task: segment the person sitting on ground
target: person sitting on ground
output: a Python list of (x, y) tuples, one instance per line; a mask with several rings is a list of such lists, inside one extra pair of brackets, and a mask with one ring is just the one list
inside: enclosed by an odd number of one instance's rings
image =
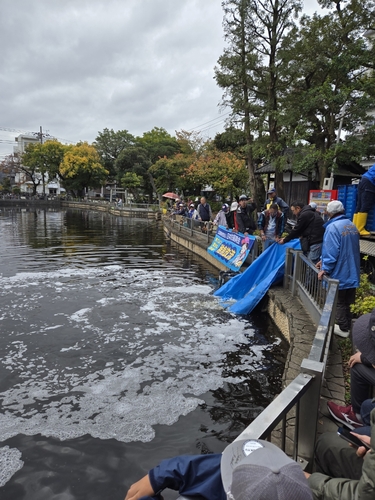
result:
[(371, 414), (371, 437), (353, 433), (357, 437), (370, 446), (370, 450), (362, 446), (356, 449), (352, 447), (335, 433), (324, 433), (318, 438), (315, 452), (316, 472), (310, 475), (305, 473), (312, 491), (314, 500), (374, 500), (375, 496), (375, 409)]
[(148, 474), (129, 488), (125, 500), (152, 499), (159, 499), (162, 491), (167, 488), (179, 491), (180, 495), (202, 498), (209, 500), (282, 500), (312, 500), (312, 494), (301, 467), (276, 446), (267, 441), (251, 439), (235, 441), (224, 450), (223, 454), (214, 454), (191, 456), (181, 456), (162, 461), (158, 466), (150, 470)]
[(239, 206), (236, 213), (236, 220), (239, 232), (243, 233), (245, 235), (252, 234), (256, 228), (256, 226), (253, 214), (256, 212), (256, 205), (254, 201), (250, 199), (243, 193), (239, 198)]
[(217, 214), (214, 220), (214, 225), (228, 227), (227, 222), (226, 214), (229, 212), (229, 207), (227, 203), (223, 204), (221, 209)]
[(309, 205), (305, 205), (302, 201), (294, 201), (291, 205), (291, 209), (293, 213), (297, 218), (296, 224), (291, 230), (290, 234), (283, 238), (279, 239), (279, 243), (282, 244), (286, 243), (295, 238), (300, 238), (301, 248), (305, 256), (316, 265), (320, 260), (321, 253), (324, 231), (324, 222), (319, 212), (318, 212)]
[(284, 215), (279, 209), (277, 204), (272, 204), (269, 209), (264, 211), (260, 213), (258, 220), (258, 228), (259, 228), (263, 246), (263, 251), (269, 246), (273, 243), (278, 241), (282, 236), (283, 231), (284, 233)]
[(230, 210), (226, 215), (227, 225), (228, 229), (234, 230), (237, 231), (238, 229), (237, 221), (236, 219), (236, 215), (238, 207), (238, 203), (235, 201), (231, 203)]
[(371, 313), (360, 316), (354, 323), (352, 335), (353, 337), (353, 343), (358, 350), (349, 360), (350, 372), (350, 381), (351, 405), (347, 406), (341, 406), (331, 401), (327, 403), (328, 409), (334, 419), (352, 429), (360, 427), (363, 425), (361, 414), (361, 406), (364, 401), (368, 399), (370, 393), (375, 385), (375, 307)]
[(284, 216), (286, 217), (288, 216), (289, 208), (288, 204), (281, 198), (277, 196), (276, 189), (272, 188), (267, 191), (267, 195), (268, 197), (263, 207), (262, 211), (267, 210), (269, 209), (271, 205), (275, 203), (277, 204), (279, 209), (283, 212)]

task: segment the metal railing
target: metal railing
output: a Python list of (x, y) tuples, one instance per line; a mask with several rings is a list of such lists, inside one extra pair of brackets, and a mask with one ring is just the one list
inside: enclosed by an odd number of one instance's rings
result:
[[(174, 230), (181, 233), (184, 237), (194, 237), (198, 243), (199, 242), (208, 246), (213, 241), (216, 232), (217, 226), (210, 221), (204, 222), (197, 220), (192, 220), (191, 218), (179, 215), (173, 214), (171, 215), (165, 215), (164, 220), (170, 223)], [(261, 240), (258, 236), (256, 239), (246, 260), (246, 264), (250, 264), (258, 257), (262, 250)]]
[[(285, 272), (284, 287), (289, 288), (292, 294), (300, 297), (305, 305), (308, 304), (307, 310), (313, 312), (312, 318), (317, 327), (316, 332), (308, 358), (303, 359), (300, 368), (301, 372), (236, 439), (271, 439), (271, 433), (280, 425), (278, 429), (272, 435), (278, 442), (279, 447), (293, 456), (307, 470), (311, 470), (316, 436), (320, 395), (334, 322), (338, 288), (338, 281), (325, 278), (321, 281), (317, 278), (318, 270), (301, 252), (288, 249)], [(289, 436), (291, 449), (287, 450), (286, 441)]]

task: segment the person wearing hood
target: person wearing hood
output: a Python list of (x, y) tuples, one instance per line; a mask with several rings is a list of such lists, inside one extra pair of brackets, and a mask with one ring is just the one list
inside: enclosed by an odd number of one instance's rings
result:
[(301, 245), (301, 249), (311, 262), (317, 264), (320, 260), (324, 231), (324, 222), (319, 212), (318, 212), (309, 205), (305, 205), (302, 201), (294, 201), (291, 205), (291, 209), (293, 213), (297, 218), (296, 224), (291, 231), (285, 238), (281, 238), (278, 242), (282, 244), (286, 243), (295, 238), (300, 238)]
[(327, 206), (327, 212), (330, 219), (324, 224), (325, 230), (322, 248), (321, 261), (316, 265), (320, 270), (317, 278), (322, 279), (323, 275), (327, 275), (329, 278), (339, 280), (339, 286), (336, 310), (336, 323), (334, 329), (334, 333), (342, 337), (348, 337), (351, 325), (352, 315), (350, 309), (351, 304), (355, 301), (356, 288), (358, 288), (360, 280), (360, 256), (359, 233), (356, 227), (345, 214), (345, 209), (343, 205), (340, 201), (331, 201)]

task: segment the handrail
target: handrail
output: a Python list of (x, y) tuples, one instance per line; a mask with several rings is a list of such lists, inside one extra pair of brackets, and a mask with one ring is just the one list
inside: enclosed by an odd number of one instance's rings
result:
[[(164, 216), (164, 220), (169, 222), (176, 231), (181, 232), (184, 236), (197, 238), (197, 240), (208, 245), (213, 241), (217, 226), (210, 221), (203, 222), (198, 220), (192, 220), (191, 218), (180, 215), (173, 214), (168, 216)], [(259, 256), (261, 248), (260, 242), (260, 238), (257, 237), (246, 260), (246, 263), (251, 263)]]
[[(304, 304), (308, 298), (314, 306), (307, 309), (321, 312), (316, 332), (308, 357), (303, 360), (300, 367), (301, 372), (257, 418), (238, 436), (237, 440), (246, 438), (271, 439), (271, 434), (280, 422), (282, 423), (279, 447), (286, 451), (287, 416), (290, 411), (295, 409), (294, 428), (294, 436), (291, 440), (293, 458), (298, 460), (304, 468), (311, 471), (316, 436), (318, 412), (321, 390), (328, 353), (328, 348), (333, 329), (338, 289), (338, 281), (325, 278), (320, 282), (317, 278), (318, 270), (301, 252), (292, 250), (286, 257), (284, 287), (290, 288), (293, 294), (301, 294), (304, 298)], [(320, 300), (324, 295), (324, 303)]]

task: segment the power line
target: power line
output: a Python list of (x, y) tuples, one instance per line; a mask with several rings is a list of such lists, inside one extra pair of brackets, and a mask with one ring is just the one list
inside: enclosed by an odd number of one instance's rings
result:
[[(204, 123), (197, 126), (186, 131), (189, 132), (199, 129), (197, 130), (200, 130), (200, 127), (204, 127), (203, 126), (208, 124), (212, 122), (214, 122), (220, 120), (220, 122), (219, 124), (223, 122), (223, 121), (222, 117), (230, 114), (231, 112), (232, 111), (225, 113), (221, 116)], [(212, 124), (213, 127), (216, 124)]]

